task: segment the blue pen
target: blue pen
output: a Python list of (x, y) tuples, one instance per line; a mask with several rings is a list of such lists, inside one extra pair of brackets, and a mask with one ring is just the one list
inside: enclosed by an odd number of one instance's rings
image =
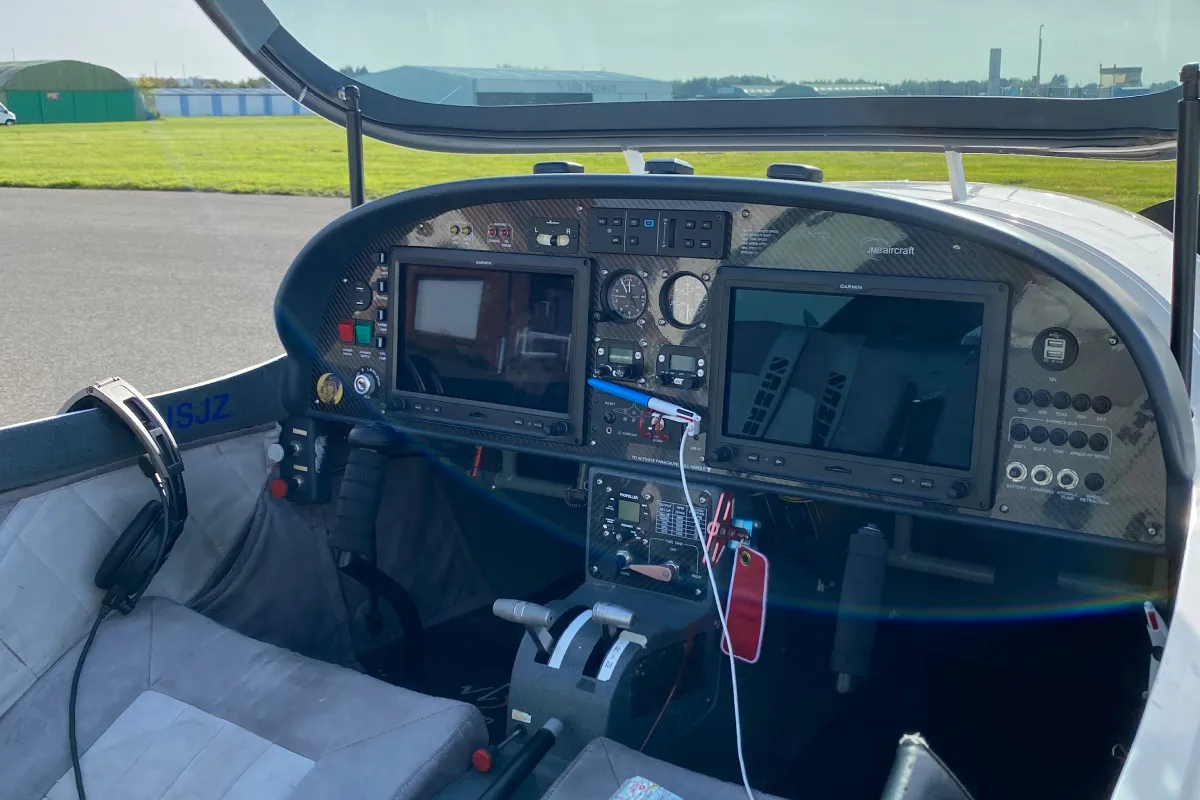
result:
[(691, 430), (700, 423), (701, 418), (699, 414), (669, 402), (651, 396), (645, 393), (595, 378), (588, 378), (588, 385), (597, 390), (625, 400), (660, 413), (666, 417), (687, 424)]

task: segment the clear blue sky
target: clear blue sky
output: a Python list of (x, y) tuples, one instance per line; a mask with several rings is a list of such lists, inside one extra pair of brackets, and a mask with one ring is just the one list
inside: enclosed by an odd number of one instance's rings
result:
[[(1036, 64), (1038, 24), (1046, 25), (1042, 79), (1063, 71), (1075, 83), (1095, 80), (1099, 63), (1143, 66), (1148, 82), (1176, 77), (1179, 64), (1200, 58), (1200, 0), (600, 0), (269, 0), (282, 22), (306, 45), (332, 65), (363, 64), (376, 70), (404, 63), (492, 67), (505, 62), (532, 67), (607, 69), (664, 79), (732, 73), (767, 73), (790, 80), (859, 77), (873, 80), (985, 78), (989, 47), (1004, 48), (1004, 76), (1032, 77)], [(233, 79), (256, 73), (190, 0), (0, 0), (0, 58), (72, 58), (104, 64), (127, 75), (180, 73)]]

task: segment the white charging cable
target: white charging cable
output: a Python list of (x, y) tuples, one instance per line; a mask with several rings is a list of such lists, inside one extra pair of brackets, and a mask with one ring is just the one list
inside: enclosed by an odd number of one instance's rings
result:
[(743, 785), (750, 800), (756, 800), (749, 781), (743, 751), (742, 730), (736, 670), (736, 662), (726, 623), (726, 619), (712, 565), (709, 558), (706, 538), (696, 510), (693, 504), (688, 487), (684, 462), (684, 457), (687, 438), (696, 432), (696, 422), (686, 424), (681, 439), (678, 463), (684, 496), (694, 524), (713, 596), (725, 646), (730, 662), (737, 755)]

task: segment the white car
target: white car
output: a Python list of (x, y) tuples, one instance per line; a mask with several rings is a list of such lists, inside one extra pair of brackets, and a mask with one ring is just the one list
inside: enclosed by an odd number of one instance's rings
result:
[(0, 124), (8, 126), (14, 125), (16, 122), (16, 115), (1, 103), (0, 104)]

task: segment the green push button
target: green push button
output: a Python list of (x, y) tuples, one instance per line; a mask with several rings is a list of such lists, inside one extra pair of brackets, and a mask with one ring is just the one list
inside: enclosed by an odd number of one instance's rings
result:
[(355, 321), (355, 340), (358, 345), (370, 345), (372, 341), (373, 325), (372, 321)]

